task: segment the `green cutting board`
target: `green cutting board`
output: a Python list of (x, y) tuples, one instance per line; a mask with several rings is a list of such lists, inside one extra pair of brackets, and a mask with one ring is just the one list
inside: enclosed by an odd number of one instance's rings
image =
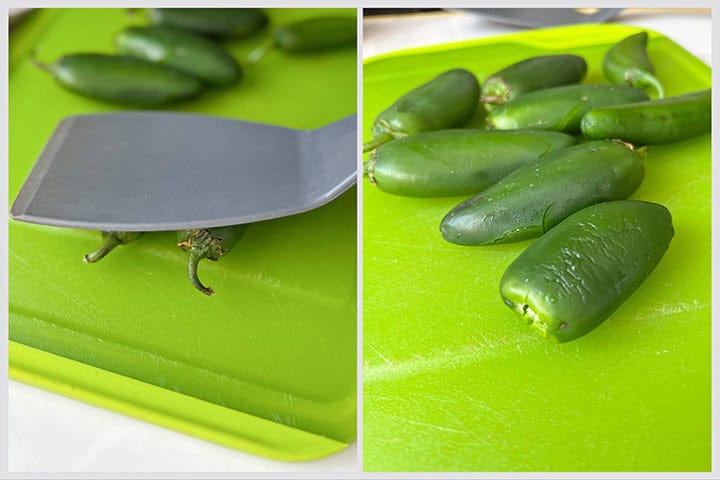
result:
[[(186, 276), (186, 262), (172, 232), (152, 233), (115, 251), (96, 265), (84, 264), (82, 255), (94, 249), (100, 238), (98, 232), (47, 227), (9, 221), (9, 306), (10, 372), (12, 377), (229, 446), (284, 460), (308, 460), (339, 451), (356, 438), (356, 198), (354, 188), (329, 204), (307, 213), (254, 224), (233, 251), (217, 262), (201, 262), (200, 277), (217, 292), (209, 298), (194, 290)], [(120, 9), (67, 9), (37, 11), (11, 35), (9, 161), (9, 194), (12, 201), (58, 121), (69, 115), (120, 110), (124, 108), (77, 96), (59, 87), (46, 72), (36, 69), (27, 58), (34, 47), (42, 61), (49, 62), (64, 54), (86, 51), (112, 52), (112, 36), (124, 26), (146, 22)], [(174, 110), (249, 120), (296, 128), (316, 128), (356, 112), (356, 48), (293, 56), (276, 50), (247, 71), (242, 82), (229, 89), (208, 91), (196, 100), (174, 106)], [(273, 25), (326, 14), (355, 16), (355, 10), (277, 10), (268, 10)], [(268, 31), (249, 39), (225, 44), (239, 60), (267, 37)]]
[[(676, 234), (665, 257), (641, 288), (598, 329), (575, 342), (557, 345), (533, 335), (499, 297), (499, 281), (504, 270), (532, 241), (487, 247), (463, 247), (444, 242), (437, 228), (444, 215), (464, 198), (416, 199), (389, 195), (363, 181), (364, 289), (363, 448), (365, 470), (488, 471), (708, 471), (711, 467), (711, 143), (709, 134), (676, 144), (651, 147), (645, 162), (647, 178), (632, 198), (660, 202), (672, 212)], [(610, 46), (639, 29), (616, 25), (587, 25), (525, 32), (520, 34), (393, 53), (368, 60), (364, 67), (364, 139), (371, 139), (370, 127), (377, 114), (402, 94), (449, 68), (463, 67), (475, 73), (481, 81), (495, 71), (527, 57), (565, 52), (582, 55), (590, 65), (586, 83), (603, 83), (601, 59)], [(711, 87), (711, 69), (667, 38), (650, 31), (649, 55), (669, 96)]]

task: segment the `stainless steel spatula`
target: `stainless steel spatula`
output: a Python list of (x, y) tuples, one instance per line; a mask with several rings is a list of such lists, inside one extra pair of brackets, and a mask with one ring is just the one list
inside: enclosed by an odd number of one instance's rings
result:
[(356, 180), (356, 119), (354, 115), (315, 130), (298, 130), (256, 123), (197, 115), (157, 112), (131, 112), (68, 117), (59, 124), (26, 180), (11, 209), (10, 215), (16, 220), (55, 226), (112, 231), (154, 231), (212, 227), (254, 222), (295, 214), (324, 205), (352, 186)]

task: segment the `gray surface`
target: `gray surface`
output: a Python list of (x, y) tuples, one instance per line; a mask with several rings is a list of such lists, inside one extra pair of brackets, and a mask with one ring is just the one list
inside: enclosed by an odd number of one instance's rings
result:
[(25, 182), (9, 213), (16, 220), (55, 226), (112, 231), (155, 231), (210, 227), (248, 223), (295, 214), (325, 205), (356, 182), (356, 119), (353, 115), (316, 130), (297, 130), (249, 122), (196, 115), (155, 112), (131, 112), (67, 117), (59, 124)]

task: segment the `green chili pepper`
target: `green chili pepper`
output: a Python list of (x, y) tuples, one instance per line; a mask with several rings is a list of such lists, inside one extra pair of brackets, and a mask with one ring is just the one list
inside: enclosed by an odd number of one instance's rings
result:
[(654, 75), (655, 71), (648, 57), (646, 49), (648, 36), (646, 32), (640, 32), (626, 38), (610, 49), (604, 57), (603, 66), (604, 75), (611, 83), (628, 85), (642, 89), (650, 89), (657, 98), (664, 98), (664, 91), (661, 83)]
[(219, 86), (231, 85), (239, 80), (241, 76), (241, 70), (236, 60), (222, 48), (203, 36), (173, 28), (160, 26), (150, 27), (130, 27), (120, 32), (115, 38), (115, 43), (119, 53), (124, 55), (128, 55), (171, 67), (193, 76), (208, 84)]
[(581, 120), (582, 134), (591, 139), (608, 138), (617, 138), (636, 144), (651, 144), (672, 143), (706, 133), (711, 132), (711, 89), (674, 97), (602, 108), (590, 110)]
[(204, 286), (200, 281), (197, 274), (198, 265), (201, 259), (217, 260), (231, 250), (245, 233), (249, 225), (243, 224), (232, 226), (202, 229), (192, 229), (179, 232), (179, 247), (188, 252), (188, 273), (190, 281), (195, 288), (207, 295), (214, 295), (213, 289)]
[(469, 70), (455, 69), (443, 73), (399, 98), (395, 103), (378, 115), (372, 129), (374, 139), (364, 145), (364, 152), (374, 149), (395, 138), (423, 132), (460, 127), (469, 120), (477, 108), (480, 88), (476, 77)]
[(51, 72), (58, 83), (69, 90), (82, 95), (107, 101), (126, 104), (149, 105), (161, 104), (188, 98), (199, 94), (203, 88), (201, 82), (195, 78), (182, 72), (133, 57), (98, 54), (73, 54), (61, 57), (58, 61), (50, 65), (42, 64), (33, 58), (33, 62), (39, 67)]
[(104, 257), (118, 245), (123, 245), (135, 240), (141, 236), (144, 232), (132, 232), (110, 231), (101, 232), (103, 241), (99, 247), (93, 252), (84, 256), (85, 263), (95, 263)]
[(587, 65), (584, 59), (576, 55), (548, 55), (530, 58), (519, 62), (499, 71), (487, 78), (482, 87), (482, 96), (480, 100), (488, 111), (492, 110), (496, 105), (503, 104), (517, 97), (534, 91), (576, 83), (580, 82), (587, 72)]
[(268, 22), (268, 18), (262, 10), (251, 8), (156, 8), (150, 10), (150, 18), (153, 23), (172, 27), (207, 35), (223, 37), (247, 37), (262, 29)]
[(632, 102), (648, 100), (647, 95), (642, 91), (632, 87), (617, 85), (588, 85), (584, 84), (560, 87), (533, 92), (522, 96), (512, 101), (494, 108), (488, 115), (487, 122), (490, 127), (498, 129), (519, 129), (524, 128), (554, 130), (570, 133), (579, 132), (581, 119), (586, 112), (593, 108), (609, 106)]
[(598, 204), (576, 212), (543, 236), (522, 253), (505, 271), (500, 284), (501, 297), (535, 332), (552, 341), (565, 342), (581, 337), (596, 328), (606, 319), (640, 286), (661, 260), (674, 234), (670, 212), (662, 205), (646, 202), (625, 200)]
[(534, 131), (493, 131), (474, 129), (469, 130), (457, 129), (421, 133), (397, 139), (378, 147), (368, 162), (367, 168), (370, 181), (386, 192), (399, 195), (424, 197), (473, 194), (482, 191), (519, 167), (553, 150), (566, 147), (575, 143), (574, 137), (558, 132)]
[(318, 17), (277, 27), (273, 32), (274, 42), (277, 47), (290, 52), (304, 52), (356, 44), (357, 19), (353, 17)]
[(480, 194), (461, 203), (445, 216), (440, 227), (443, 237), (449, 242), (464, 245), (483, 245), (512, 242), (537, 237), (549, 230), (571, 214), (589, 205), (605, 201), (625, 199), (635, 191), (645, 175), (640, 155), (624, 144), (608, 141), (593, 141), (552, 152), (519, 168)]
[(357, 19), (353, 17), (318, 17), (279, 26), (273, 32), (270, 38), (250, 53), (246, 62), (251, 65), (257, 63), (275, 48), (294, 53), (302, 53), (342, 47), (356, 44), (357, 38)]

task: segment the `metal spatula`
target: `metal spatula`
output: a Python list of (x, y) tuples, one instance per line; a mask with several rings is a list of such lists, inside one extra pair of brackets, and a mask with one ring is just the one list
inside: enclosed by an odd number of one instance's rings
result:
[(186, 114), (155, 112), (131, 112), (68, 117), (59, 124), (25, 182), (9, 213), (16, 220), (55, 226), (112, 231), (154, 231), (213, 227), (255, 222), (299, 213), (324, 205), (352, 186), (356, 180), (356, 119), (354, 115), (315, 130), (298, 130), (250, 122)]

